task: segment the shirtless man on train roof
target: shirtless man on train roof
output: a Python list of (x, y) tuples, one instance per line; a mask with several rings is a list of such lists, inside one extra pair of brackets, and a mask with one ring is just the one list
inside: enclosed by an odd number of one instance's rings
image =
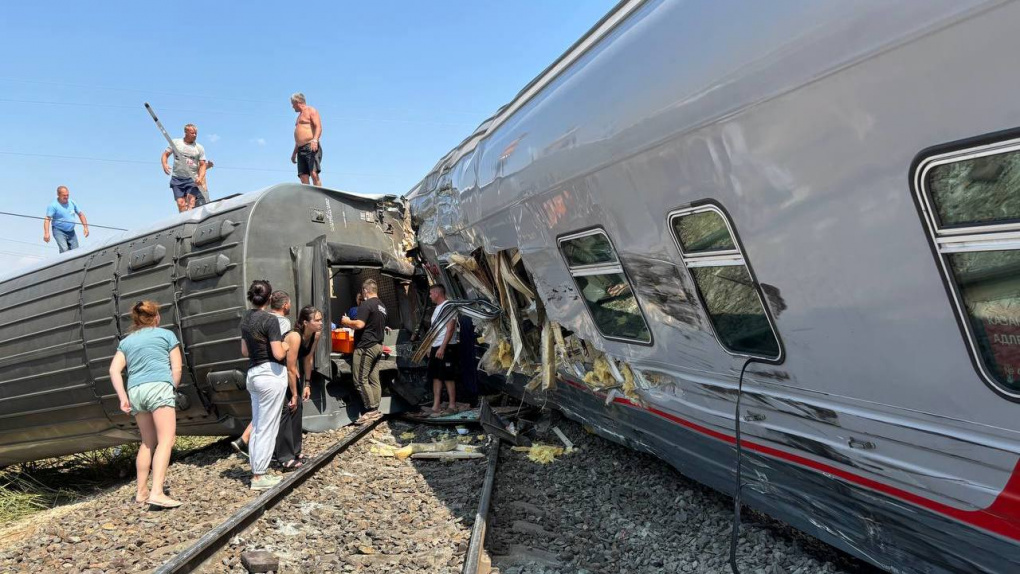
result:
[(307, 104), (303, 93), (297, 92), (292, 95), (290, 101), (294, 110), (298, 113), (294, 131), (295, 144), (291, 159), (298, 166), (298, 177), (303, 184), (309, 184), (309, 175), (313, 184), (317, 186), (321, 185), (319, 174), (321, 170), (322, 150), (320, 143), (322, 132), (322, 124), (318, 111)]

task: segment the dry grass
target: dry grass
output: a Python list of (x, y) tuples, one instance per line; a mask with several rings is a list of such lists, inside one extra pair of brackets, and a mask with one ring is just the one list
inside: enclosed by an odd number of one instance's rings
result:
[[(11, 466), (0, 471), (0, 526), (4, 526), (44, 510), (76, 502), (106, 489), (120, 485), (134, 477), (134, 460), (138, 450), (138, 443), (128, 444)], [(186, 437), (177, 437), (172, 457), (177, 459), (195, 450), (203, 448), (221, 439), (223, 437)]]

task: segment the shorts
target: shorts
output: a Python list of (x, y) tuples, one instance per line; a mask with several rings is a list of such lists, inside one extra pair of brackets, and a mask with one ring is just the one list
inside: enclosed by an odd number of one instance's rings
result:
[(162, 407), (176, 408), (176, 388), (169, 382), (148, 382), (127, 389), (128, 396), (131, 407), (131, 414), (135, 415), (141, 412), (151, 412)]
[(455, 381), (457, 373), (456, 370), (457, 361), (455, 344), (451, 344), (447, 346), (443, 359), (436, 358), (436, 354), (440, 348), (435, 346), (431, 348), (429, 360), (427, 369), (429, 382), (436, 380), (449, 381)]
[(185, 198), (186, 195), (191, 195), (201, 197), (201, 192), (192, 178), (185, 178), (171, 177), (170, 186), (173, 192), (175, 200)]
[(305, 144), (298, 149), (297, 156), (297, 169), (298, 175), (307, 175), (321, 172), (322, 150), (321, 142), (314, 153), (312, 150), (310, 144)]

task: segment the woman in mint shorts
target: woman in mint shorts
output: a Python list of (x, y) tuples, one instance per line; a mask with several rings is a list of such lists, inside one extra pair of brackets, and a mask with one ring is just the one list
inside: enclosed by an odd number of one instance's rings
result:
[[(109, 373), (120, 401), (121, 410), (134, 416), (143, 440), (136, 457), (137, 477), (136, 502), (166, 508), (175, 508), (182, 503), (165, 495), (163, 487), (176, 435), (176, 390), (180, 382), (182, 365), (182, 355), (178, 340), (172, 331), (160, 328), (159, 304), (153, 301), (139, 301), (132, 307), (131, 314), (133, 324), (130, 334), (122, 340), (112, 361)], [(152, 474), (152, 489), (147, 489), (150, 467)], [(127, 389), (121, 375), (127, 367)]]

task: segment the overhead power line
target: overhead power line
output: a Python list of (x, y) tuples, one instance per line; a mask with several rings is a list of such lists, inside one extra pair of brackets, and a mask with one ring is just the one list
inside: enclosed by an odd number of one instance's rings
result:
[[(260, 104), (267, 104), (275, 106), (286, 105), (285, 98), (270, 100), (244, 99), (198, 94), (188, 94), (132, 88), (90, 85), (62, 82), (27, 79), (0, 77), (0, 82), (9, 82), (55, 86), (60, 86), (99, 90), (152, 95), (163, 95), (173, 97), (196, 99), (203, 99)], [(488, 118), (494, 110), (477, 111), (467, 110), (454, 110), (444, 109), (443, 114), (467, 116), (473, 118)], [(372, 109), (383, 111), (409, 113), (420, 113), (420, 110), (416, 110), (404, 108), (383, 108), (373, 107)]]
[(18, 240), (7, 238), (0, 237), (0, 241), (15, 243), (32, 246), (37, 248), (46, 249), (50, 249), (58, 247), (53, 244), (47, 244), (45, 243), (41, 244), (38, 242), (31, 242)]
[[(44, 217), (0, 211), (0, 215), (40, 220), (47, 219)], [(89, 223), (90, 227), (120, 231), (128, 231), (124, 228), (106, 226)], [(79, 222), (75, 222), (74, 225), (83, 225)]]
[(45, 258), (42, 256), (16, 252), (6, 251), (0, 250), (0, 254), (7, 255), (22, 257), (39, 260), (41, 260)]
[[(475, 127), (474, 123), (463, 121), (441, 121), (433, 119), (403, 119), (392, 117), (370, 117), (351, 115), (343, 115), (339, 116), (329, 115), (330, 121), (364, 121), (382, 123), (418, 123), (426, 125), (446, 125), (454, 127)], [(11, 104), (22, 104), (52, 106), (98, 108), (106, 108), (126, 110), (136, 110), (139, 106), (128, 106), (117, 104), (94, 104), (86, 102), (49, 102), (41, 100), (14, 100), (7, 98), (0, 98), (0, 103)], [(176, 108), (169, 108), (159, 107), (160, 111), (182, 113), (222, 115), (243, 115), (251, 117), (262, 117), (266, 114), (247, 111), (231, 110), (200, 110)]]
[[(80, 160), (127, 164), (131, 164), (153, 166), (158, 163), (154, 160), (150, 161), (108, 158), (31, 153), (0, 150), (0, 155), (4, 155), (28, 157), (38, 157), (56, 159)], [(219, 170), (250, 171), (266, 172), (293, 173), (293, 170), (288, 170), (267, 168), (222, 166), (217, 162), (214, 169)], [(352, 172), (332, 172), (338, 175), (350, 176), (373, 177), (381, 177), (394, 178), (394, 174), (383, 174)]]

